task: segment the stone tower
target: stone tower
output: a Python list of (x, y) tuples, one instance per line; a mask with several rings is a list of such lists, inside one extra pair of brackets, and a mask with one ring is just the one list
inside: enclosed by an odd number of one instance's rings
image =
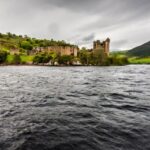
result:
[(94, 41), (93, 44), (93, 49), (98, 49), (102, 48), (100, 40), (96, 40), (98, 41)]
[(109, 56), (110, 40), (108, 37), (105, 41), (101, 42), (99, 41), (101, 40), (94, 41), (93, 44), (93, 50), (99, 50), (99, 49), (103, 50), (103, 53), (107, 56)]

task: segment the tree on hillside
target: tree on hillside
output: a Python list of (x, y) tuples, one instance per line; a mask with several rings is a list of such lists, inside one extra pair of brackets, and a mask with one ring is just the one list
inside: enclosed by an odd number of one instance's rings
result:
[(1, 34), (0, 32), (0, 38), (4, 37), (3, 36), (2, 32)]
[(86, 51), (86, 48), (82, 48), (80, 52), (79, 53), (79, 57), (81, 64), (85, 65), (89, 65), (90, 59), (90, 53), (87, 49)]
[(33, 59), (33, 63), (37, 64), (42, 63), (48, 63), (52, 60), (52, 56), (47, 53), (40, 53), (42, 54), (37, 54)]
[(28, 50), (32, 50), (33, 47), (32, 46), (30, 42), (28, 41), (22, 41), (21, 44), (21, 48)]
[(20, 55), (16, 54), (15, 54), (13, 58), (13, 59), (12, 63), (15, 64), (21, 64), (21, 59)]
[(104, 55), (103, 50), (100, 49), (93, 51), (93, 59), (92, 57), (94, 65), (102, 65), (105, 60), (106, 59)]
[(29, 55), (30, 52), (33, 48), (32, 44), (28, 41), (21, 41), (23, 42), (19, 42), (21, 43), (19, 44), (21, 48), (25, 49), (28, 55)]
[(60, 56), (58, 59), (58, 63), (61, 64), (68, 65), (72, 65), (73, 63), (73, 56), (69, 55), (62, 55), (64, 56)]
[(13, 36), (13, 34), (9, 32), (8, 31), (7, 36), (8, 38), (12, 38)]
[(53, 66), (54, 65), (56, 61), (57, 62), (59, 61), (57, 60), (59, 56), (58, 55), (56, 52), (51, 52), (50, 55), (52, 58), (51, 62)]
[(0, 63), (4, 63), (6, 61), (7, 57), (7, 52), (1, 51), (0, 52)]

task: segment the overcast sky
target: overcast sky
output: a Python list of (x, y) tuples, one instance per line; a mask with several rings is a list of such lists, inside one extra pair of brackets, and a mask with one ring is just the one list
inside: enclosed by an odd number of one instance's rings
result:
[(148, 41), (150, 41), (150, 0), (0, 0), (0, 32), (3, 33), (10, 32), (18, 34), (26, 35), (38, 38), (44, 38), (60, 40), (65, 40), (69, 42), (83, 46), (91, 47), (93, 40), (100, 39), (101, 41), (110, 36), (111, 42), (111, 49), (114, 50), (125, 49), (129, 49)]

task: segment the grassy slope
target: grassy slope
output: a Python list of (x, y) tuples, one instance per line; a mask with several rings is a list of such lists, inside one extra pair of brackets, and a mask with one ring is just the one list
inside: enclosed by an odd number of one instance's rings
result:
[(140, 57), (128, 55), (128, 51), (117, 51), (119, 52), (115, 51), (117, 52), (111, 52), (112, 57), (113, 56), (116, 55), (118, 57), (124, 57), (124, 56), (128, 57), (129, 63), (132, 64), (150, 64), (150, 55), (149, 55), (146, 57)]
[(130, 57), (129, 59), (129, 63), (132, 64), (150, 64), (150, 57), (141, 58), (135, 57)]
[(6, 39), (4, 38), (0, 38), (0, 49), (2, 50), (9, 51), (10, 48), (19, 48), (18, 43), (19, 43), (19, 39), (17, 38), (13, 39), (13, 38)]
[[(20, 55), (21, 61), (23, 63), (32, 63), (34, 56), (32, 55), (33, 56), (29, 55)], [(13, 63), (14, 55), (8, 55), (7, 58), (6, 62), (9, 64)]]
[(26, 55), (21, 55), (21, 61), (27, 63), (29, 63), (33, 61), (34, 56), (32, 55), (33, 56), (29, 55), (30, 56)]

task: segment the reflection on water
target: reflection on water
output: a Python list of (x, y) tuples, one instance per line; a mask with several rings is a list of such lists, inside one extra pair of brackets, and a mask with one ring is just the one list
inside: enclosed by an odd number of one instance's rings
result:
[(17, 67), (13, 66), (5, 67), (0, 67), (0, 150), (87, 150), (150, 150), (150, 66), (146, 65), (138, 66), (134, 66), (112, 67), (31, 67), (27, 66)]

